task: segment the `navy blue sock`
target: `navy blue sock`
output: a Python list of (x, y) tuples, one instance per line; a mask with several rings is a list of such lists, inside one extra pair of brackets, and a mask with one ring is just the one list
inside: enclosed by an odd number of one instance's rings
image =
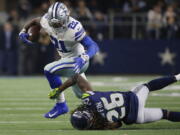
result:
[(180, 112), (173, 112), (165, 110), (161, 110), (163, 111), (163, 119), (166, 119), (173, 122), (180, 122)]
[(159, 90), (177, 81), (175, 77), (173, 76), (168, 76), (170, 77), (166, 77), (155, 79), (145, 84), (149, 89), (151, 91)]
[(180, 112), (169, 112), (168, 120), (175, 122), (180, 122)]
[(58, 88), (61, 84), (62, 86), (62, 82), (59, 76), (51, 73), (47, 71), (44, 71), (44, 73), (49, 83), (51, 88), (53, 89)]

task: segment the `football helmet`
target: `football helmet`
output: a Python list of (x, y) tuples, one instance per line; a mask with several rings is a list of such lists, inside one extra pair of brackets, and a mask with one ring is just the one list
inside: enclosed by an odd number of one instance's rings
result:
[(48, 10), (48, 15), (49, 25), (54, 28), (68, 27), (67, 26), (67, 25), (69, 18), (70, 12), (66, 5), (60, 2), (55, 2), (57, 3), (52, 4)]
[(88, 110), (78, 111), (78, 110), (74, 112), (71, 116), (70, 120), (73, 127), (79, 130), (91, 129), (89, 128), (92, 126), (93, 122), (93, 113)]

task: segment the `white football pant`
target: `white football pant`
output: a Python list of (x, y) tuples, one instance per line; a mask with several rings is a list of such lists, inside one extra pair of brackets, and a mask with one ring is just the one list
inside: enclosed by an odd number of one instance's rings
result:
[(146, 123), (157, 121), (162, 119), (163, 115), (163, 113), (161, 109), (159, 108), (145, 108), (146, 101), (148, 97), (149, 91), (148, 87), (144, 85), (140, 85), (138, 86), (131, 90), (131, 91), (137, 95), (139, 103), (138, 112), (137, 121), (135, 122), (139, 124)]

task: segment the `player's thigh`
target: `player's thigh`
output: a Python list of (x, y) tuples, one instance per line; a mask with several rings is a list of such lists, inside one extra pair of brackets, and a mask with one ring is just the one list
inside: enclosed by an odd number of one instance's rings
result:
[(72, 58), (61, 58), (61, 59), (48, 64), (43, 68), (45, 69), (43, 70), (48, 71), (52, 73), (59, 69), (66, 67), (69, 67), (67, 66), (72, 67), (74, 66), (74, 59)]
[[(72, 68), (67, 68), (61, 69), (56, 71), (55, 74), (66, 77), (70, 77), (74, 75), (75, 75), (74, 67)], [(89, 65), (89, 62), (88, 62), (81, 68), (80, 73), (80, 74), (84, 73), (87, 69)]]
[(138, 104), (139, 102), (138, 108), (138, 112), (137, 121), (135, 122), (139, 123), (143, 123), (144, 121), (144, 109), (147, 98), (148, 98), (149, 90), (145, 85), (140, 85), (131, 90), (134, 94), (135, 93), (138, 99)]
[[(45, 66), (44, 70), (49, 72), (52, 73), (62, 76), (69, 77), (75, 74), (74, 70), (75, 66), (75, 62), (74, 57), (70, 57), (72, 58), (63, 58), (57, 61), (51, 63)], [(87, 62), (83, 67), (80, 72), (81, 73), (85, 72), (87, 69), (89, 65), (89, 62)]]
[(136, 87), (131, 90), (134, 94), (135, 93), (138, 98), (139, 104), (144, 104), (144, 106), (148, 97), (149, 91), (148, 87), (146, 85), (142, 84), (143, 85), (140, 85)]

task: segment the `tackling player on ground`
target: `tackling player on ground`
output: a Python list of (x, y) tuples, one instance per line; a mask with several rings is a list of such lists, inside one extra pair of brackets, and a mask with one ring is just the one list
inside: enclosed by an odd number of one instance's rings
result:
[(180, 122), (180, 112), (174, 112), (163, 109), (157, 108), (145, 108), (146, 101), (148, 97), (149, 92), (159, 90), (175, 82), (180, 81), (180, 74), (173, 76), (159, 78), (138, 86), (130, 91), (126, 92), (115, 91), (103, 92), (94, 91), (88, 82), (78, 74), (68, 80), (56, 90), (50, 92), (49, 97), (52, 99), (56, 98), (59, 94), (67, 88), (75, 84), (79, 86), (83, 93), (84, 93), (82, 97), (83, 104), (72, 112), (71, 117), (71, 122), (74, 128), (82, 130), (87, 129), (115, 129), (121, 127), (122, 123), (127, 124), (132, 124), (136, 123), (139, 124), (152, 122), (164, 119), (174, 122)]
[[(19, 35), (20, 38), (25, 44), (32, 45), (33, 43), (27, 39), (30, 35), (27, 32), (30, 27), (34, 25), (38, 25), (45, 30), (46, 33), (50, 36), (51, 40), (58, 52), (61, 57), (61, 59), (57, 61), (51, 63), (45, 66), (44, 73), (46, 77), (49, 82), (51, 89), (55, 89), (61, 85), (62, 85), (61, 77), (70, 77), (76, 73), (80, 73), (84, 78), (86, 78), (84, 73), (88, 67), (89, 59), (93, 57), (99, 49), (97, 45), (86, 33), (81, 23), (70, 16), (70, 12), (66, 6), (63, 3), (57, 2), (50, 6), (48, 11), (43, 17), (34, 19), (25, 25)], [(57, 102), (53, 108), (49, 112), (44, 115), (47, 118), (55, 118), (60, 115), (68, 112), (68, 109), (63, 92), (57, 98)], [(73, 89), (77, 97), (81, 97), (82, 93), (77, 85), (72, 85)]]

